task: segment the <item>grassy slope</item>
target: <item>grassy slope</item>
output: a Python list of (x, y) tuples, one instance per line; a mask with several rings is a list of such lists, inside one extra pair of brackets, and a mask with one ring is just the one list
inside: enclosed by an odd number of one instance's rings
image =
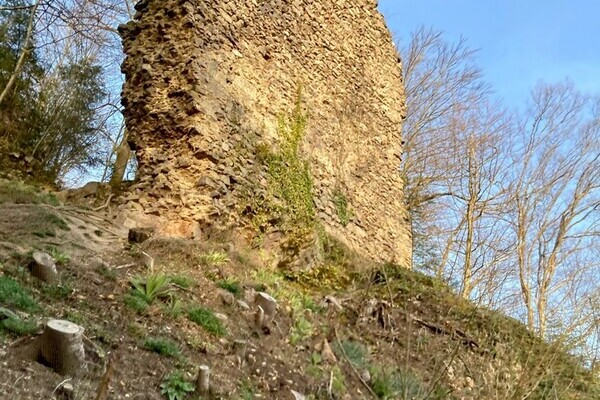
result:
[[(124, 251), (121, 243), (114, 243), (115, 254), (102, 254), (105, 263), (88, 263), (96, 253), (64, 262), (61, 286), (46, 286), (31, 279), (24, 269), (27, 252), (35, 248), (50, 250), (46, 241), (60, 239), (60, 243), (69, 243), (69, 227), (58, 211), (43, 204), (55, 204), (52, 197), (22, 185), (0, 181), (0, 208), (23, 213), (16, 223), (14, 218), (1, 218), (0, 277), (0, 306), (18, 314), (18, 321), (0, 323), (0, 342), (11, 343), (22, 335), (34, 335), (38, 324), (48, 317), (66, 318), (84, 326), (100, 354), (118, 351), (117, 371), (121, 383), (113, 388), (115, 399), (133, 393), (159, 393), (161, 382), (191, 381), (200, 364), (212, 365), (217, 397), (237, 399), (284, 398), (290, 387), (314, 399), (338, 398), (343, 399), (379, 398), (400, 399), (600, 399), (598, 384), (576, 359), (562, 351), (560, 343), (546, 343), (528, 332), (519, 322), (495, 312), (479, 308), (455, 295), (446, 285), (427, 276), (388, 265), (374, 265), (353, 255), (334, 242), (326, 244), (325, 264), (309, 272), (287, 275), (271, 267), (273, 260), (253, 249), (244, 247), (226, 235), (208, 243), (155, 239)], [(231, 292), (234, 300), (247, 300), (255, 289), (267, 291), (278, 300), (280, 309), (267, 334), (254, 330), (253, 312), (221, 301), (223, 290)], [(164, 273), (170, 283), (154, 296), (143, 292), (152, 274), (139, 265), (125, 269), (114, 268), (137, 260), (142, 249), (156, 258), (156, 274)], [(61, 379), (48, 373), (36, 381), (38, 386), (19, 389), (19, 384), (3, 395), (26, 399), (50, 392)], [(101, 368), (75, 380), (79, 398), (91, 398), (102, 375)], [(241, 363), (231, 353), (231, 343), (236, 339), (246, 339), (251, 354)], [(20, 373), (19, 364), (8, 364), (5, 387), (10, 388)], [(323, 299), (331, 295), (342, 305), (341, 311)], [(138, 289), (131, 288), (130, 279), (139, 275)], [(9, 250), (13, 241), (25, 252)], [(104, 366), (108, 357), (96, 362)], [(26, 208), (14, 208), (26, 202)], [(373, 273), (355, 272), (370, 269)], [(67, 253), (68, 246), (58, 250)]]

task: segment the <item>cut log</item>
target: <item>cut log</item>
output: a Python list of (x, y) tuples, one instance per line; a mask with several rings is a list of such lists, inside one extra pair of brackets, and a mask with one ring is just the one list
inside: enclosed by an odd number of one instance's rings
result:
[(274, 315), (277, 309), (277, 302), (273, 297), (266, 293), (262, 292), (257, 292), (255, 299), (255, 304), (263, 309), (266, 316), (270, 318)]
[(28, 266), (30, 273), (35, 277), (47, 283), (51, 283), (52, 284), (58, 282), (58, 273), (55, 262), (54, 258), (46, 253), (36, 251), (33, 253), (32, 258)]
[(85, 359), (85, 352), (83, 342), (83, 328), (69, 321), (63, 320), (49, 320), (46, 325), (43, 333), (40, 339), (40, 356), (42, 363), (52, 368), (58, 373), (63, 375), (74, 373), (83, 366)]
[(209, 393), (210, 387), (210, 371), (209, 367), (205, 365), (201, 365), (199, 368), (199, 371), (196, 384), (196, 389), (200, 394), (204, 395)]

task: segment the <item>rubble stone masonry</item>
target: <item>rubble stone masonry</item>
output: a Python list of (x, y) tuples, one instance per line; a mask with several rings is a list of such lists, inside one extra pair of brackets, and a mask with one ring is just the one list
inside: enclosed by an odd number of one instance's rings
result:
[[(308, 114), (308, 125), (302, 147), (302, 156), (309, 161), (314, 182), (314, 200), (318, 217), (327, 231), (359, 252), (376, 260), (392, 261), (409, 267), (411, 240), (408, 219), (403, 200), (403, 184), (398, 172), (401, 152), (401, 125), (406, 111), (400, 60), (375, 0), (143, 0), (136, 5), (137, 12), (133, 21), (119, 27), (126, 55), (122, 68), (126, 76), (122, 99), (129, 139), (137, 154), (139, 178), (121, 209), (129, 214), (128, 223), (153, 224), (164, 234), (188, 236), (199, 235), (213, 224), (243, 227), (245, 202), (263, 196), (268, 189), (267, 172), (255, 155), (261, 142), (276, 147), (279, 115), (288, 115), (301, 88), (302, 103)], [(341, 222), (335, 196), (342, 195), (347, 203), (349, 220)]]

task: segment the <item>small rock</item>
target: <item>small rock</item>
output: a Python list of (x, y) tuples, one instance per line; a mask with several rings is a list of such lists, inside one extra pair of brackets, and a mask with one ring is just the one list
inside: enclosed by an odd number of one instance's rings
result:
[(465, 380), (465, 386), (469, 388), (470, 389), (474, 389), (475, 385), (475, 384), (472, 378), (470, 377), (466, 377)]
[(214, 314), (216, 318), (220, 320), (226, 322), (224, 321), (228, 321), (228, 317), (224, 314), (220, 313), (216, 313)]
[(226, 305), (232, 305), (235, 301), (235, 297), (231, 292), (224, 290), (218, 290), (218, 295), (222, 302)]
[(241, 308), (245, 310), (249, 310), (250, 309), (249, 305), (245, 302), (241, 300), (237, 300), (237, 305)]
[(365, 383), (369, 383), (371, 379), (371, 376), (369, 371), (365, 369), (361, 373), (361, 378)]
[(295, 400), (306, 400), (306, 396), (300, 393), (293, 390), (291, 390), (292, 395), (293, 395)]

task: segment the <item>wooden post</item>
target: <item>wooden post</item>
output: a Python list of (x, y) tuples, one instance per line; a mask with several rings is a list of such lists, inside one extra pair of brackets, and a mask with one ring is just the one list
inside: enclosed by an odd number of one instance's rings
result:
[(210, 371), (209, 367), (205, 365), (201, 365), (199, 368), (199, 371), (196, 384), (196, 389), (200, 394), (204, 395), (209, 393), (210, 387)]
[(58, 280), (58, 272), (56, 267), (55, 260), (49, 255), (45, 253), (37, 251), (33, 253), (32, 258), (28, 266), (30, 273), (35, 277), (47, 283), (56, 283)]
[(244, 340), (235, 340), (233, 344), (233, 351), (236, 356), (237, 356), (238, 360), (238, 362), (240, 365), (245, 361), (247, 348), (247, 342)]
[(257, 306), (257, 310), (255, 314), (255, 328), (259, 333), (265, 325), (265, 314), (263, 309), (261, 306)]
[(83, 364), (85, 360), (85, 353), (83, 343), (83, 336), (84, 328), (65, 320), (49, 320), (46, 325), (43, 333), (40, 339), (40, 351), (41, 361), (53, 369), (60, 374), (68, 374), (76, 372)]

